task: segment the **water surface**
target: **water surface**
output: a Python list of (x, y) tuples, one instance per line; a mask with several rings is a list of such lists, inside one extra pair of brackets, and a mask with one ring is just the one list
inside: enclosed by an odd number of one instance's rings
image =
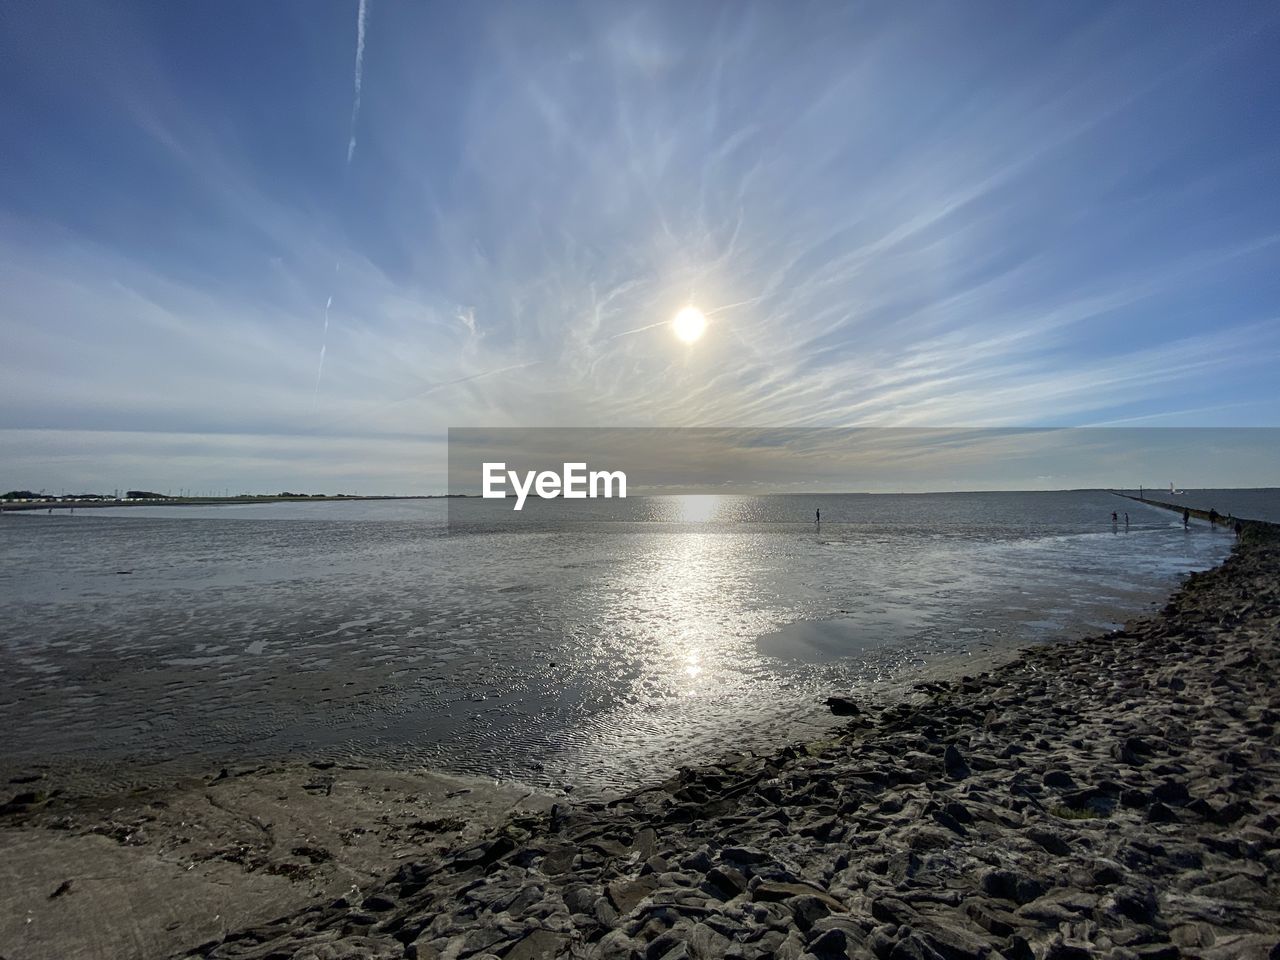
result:
[[(1099, 492), (1074, 493), (632, 499), (600, 503), (591, 523), (468, 535), (448, 534), (444, 501), (412, 501), (81, 510), (74, 515), (6, 515), (0, 522), (0, 663), (7, 681), (0, 696), (8, 765), (267, 759), (328, 755), (602, 789), (630, 786), (683, 764), (754, 745), (834, 691), (899, 689), (936, 662), (1108, 628), (1161, 600), (1186, 571), (1212, 566), (1230, 549), (1231, 535), (1201, 525), (1186, 533), (1176, 515)], [(1111, 511), (1128, 509), (1130, 524), (1111, 524)]]

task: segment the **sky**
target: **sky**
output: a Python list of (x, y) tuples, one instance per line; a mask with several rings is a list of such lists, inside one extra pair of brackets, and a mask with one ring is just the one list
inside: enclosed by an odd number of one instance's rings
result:
[[(428, 493), (444, 489), (447, 428), (560, 426), (743, 427), (1280, 426), (1280, 106), (1280, 9), (1273, 3), (513, 3), (276, 2), (82, 3), (0, 3), (0, 489)], [(1280, 477), (1188, 450), (1183, 486), (1280, 484)], [(690, 345), (673, 336), (670, 318), (691, 303), (709, 317), (705, 335)]]

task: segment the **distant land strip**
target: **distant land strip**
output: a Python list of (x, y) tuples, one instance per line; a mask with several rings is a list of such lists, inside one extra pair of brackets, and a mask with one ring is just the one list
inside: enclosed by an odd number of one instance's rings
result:
[(0, 512), (42, 510), (68, 510), (78, 508), (88, 509), (114, 507), (159, 506), (195, 506), (301, 502), (419, 500), (456, 498), (463, 495), (438, 494), (434, 495), (301, 495), (291, 496), (269, 495), (252, 495), (221, 497), (167, 497), (151, 499), (8, 501), (0, 501)]

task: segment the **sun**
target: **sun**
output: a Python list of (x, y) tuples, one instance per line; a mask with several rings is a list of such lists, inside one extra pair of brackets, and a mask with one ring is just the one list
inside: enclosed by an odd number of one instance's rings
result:
[(685, 343), (692, 343), (698, 340), (703, 334), (708, 323), (703, 312), (690, 304), (680, 310), (672, 320), (672, 327), (677, 337)]

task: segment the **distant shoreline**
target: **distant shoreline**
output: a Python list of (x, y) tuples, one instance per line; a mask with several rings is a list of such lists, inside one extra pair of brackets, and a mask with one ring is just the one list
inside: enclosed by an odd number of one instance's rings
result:
[(180, 497), (159, 499), (109, 500), (5, 502), (0, 503), (0, 512), (48, 510), (68, 510), (78, 508), (100, 509), (105, 508), (151, 506), (209, 506), (284, 503), (421, 500), (459, 498), (468, 495), (456, 495), (439, 494), (435, 495), (306, 496), (286, 497), (265, 495), (261, 496), (227, 497)]
[[(479, 493), (451, 493), (445, 494), (393, 495), (302, 495), (298, 496), (254, 495), (223, 497), (174, 497), (120, 500), (0, 500), (0, 512), (58, 509), (151, 506), (208, 506), (271, 503), (292, 503), (354, 501), (387, 501), (453, 499), (482, 499)], [(1184, 506), (1133, 495), (1130, 488), (1082, 487), (1081, 488), (912, 491), (809, 491), (750, 493), (721, 491), (692, 494), (670, 493), (651, 493), (641, 489), (634, 494), (634, 498), (697, 496), (731, 496), (738, 495), (784, 497), (910, 496), (917, 497), (1035, 493), (1109, 493), (1129, 499), (1180, 512)], [(1213, 488), (1219, 492), (1266, 492), (1280, 487), (1248, 487)], [(1204, 514), (1207, 519), (1207, 511), (1191, 508), (1192, 515)], [(1194, 489), (1185, 492), (1195, 493)]]

